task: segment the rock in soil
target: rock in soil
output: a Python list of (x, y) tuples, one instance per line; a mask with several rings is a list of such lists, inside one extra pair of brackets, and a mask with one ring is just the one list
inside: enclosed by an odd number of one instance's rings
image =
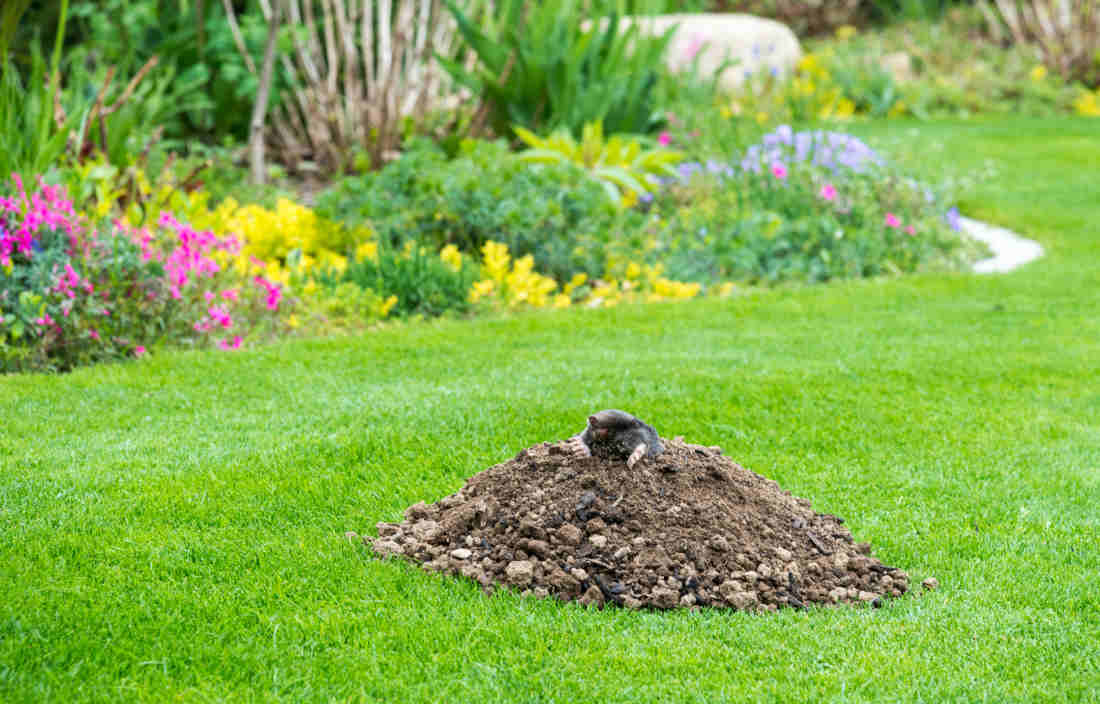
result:
[(839, 517), (813, 511), (809, 500), (793, 496), (775, 482), (743, 468), (714, 448), (676, 441), (665, 441), (665, 452), (630, 469), (623, 461), (576, 456), (566, 442), (539, 444), (470, 478), (458, 492), (433, 504), (418, 503), (406, 510), (403, 523), (378, 523), (378, 538), (368, 539), (379, 556), (404, 556), (428, 569), (472, 578), (489, 591), (502, 585), (596, 607), (612, 603), (630, 608), (708, 607), (759, 610), (841, 603), (881, 605), (881, 597), (900, 596), (909, 588), (908, 574), (872, 558), (869, 543), (856, 543)]

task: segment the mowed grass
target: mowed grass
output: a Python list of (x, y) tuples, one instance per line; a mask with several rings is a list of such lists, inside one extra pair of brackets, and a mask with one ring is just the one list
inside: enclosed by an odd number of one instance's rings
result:
[[(716, 702), (721, 701), (1096, 701), (1100, 691), (1100, 122), (1081, 120), (863, 126), (862, 132), (926, 156), (921, 168), (971, 169), (993, 158), (999, 174), (967, 197), (963, 212), (1012, 227), (1047, 246), (1047, 257), (1007, 276), (937, 275), (770, 291), (727, 300), (414, 325), (347, 339), (290, 343), (237, 353), (167, 353), (139, 363), (85, 369), (66, 376), (13, 376), (0, 381), (0, 701)], [(910, 571), (916, 589), (881, 609), (817, 609), (770, 614), (596, 611), (503, 593), (488, 598), (467, 582), (376, 559), (343, 533), (373, 533), (374, 522), (397, 520), (406, 505), (451, 494), (471, 475), (534, 443), (579, 431), (588, 412), (605, 406), (631, 409), (667, 435), (720, 446), (733, 458), (837, 515), (887, 563)], [(920, 596), (919, 580), (936, 576), (941, 589)]]

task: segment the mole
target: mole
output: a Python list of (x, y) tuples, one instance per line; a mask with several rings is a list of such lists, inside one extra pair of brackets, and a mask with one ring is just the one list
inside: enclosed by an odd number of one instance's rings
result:
[(664, 448), (655, 429), (634, 416), (621, 410), (609, 409), (590, 415), (585, 430), (570, 439), (576, 454), (582, 457), (595, 456), (610, 459), (625, 459), (629, 468), (633, 468), (636, 463), (644, 458), (654, 458), (663, 452)]

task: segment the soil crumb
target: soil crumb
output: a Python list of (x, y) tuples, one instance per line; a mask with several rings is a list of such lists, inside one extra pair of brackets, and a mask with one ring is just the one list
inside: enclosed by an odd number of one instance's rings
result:
[(812, 511), (811, 502), (781, 489), (777, 483), (745, 469), (722, 454), (719, 448), (687, 444), (679, 438), (665, 442), (665, 452), (630, 469), (623, 461), (577, 456), (567, 442), (539, 444), (470, 478), (458, 492), (433, 504), (418, 503), (406, 509), (403, 523), (377, 523), (378, 537), (366, 540), (380, 556), (404, 556), (429, 570), (467, 576), (489, 591), (503, 584), (531, 595), (598, 606), (615, 604), (630, 608), (711, 607), (769, 611), (786, 606), (799, 608), (814, 604), (869, 603), (878, 607), (884, 597), (902, 595), (909, 587), (908, 574), (872, 558), (869, 543), (855, 543), (842, 518)]

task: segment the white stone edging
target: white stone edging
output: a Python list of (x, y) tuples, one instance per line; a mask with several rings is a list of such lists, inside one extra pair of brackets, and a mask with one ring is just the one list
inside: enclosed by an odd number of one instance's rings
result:
[(994, 253), (993, 257), (976, 262), (973, 267), (974, 273), (1001, 273), (1010, 271), (1038, 258), (1043, 254), (1043, 247), (1036, 241), (1024, 238), (1006, 229), (964, 217), (959, 217), (960, 228), (965, 234), (986, 244)]

